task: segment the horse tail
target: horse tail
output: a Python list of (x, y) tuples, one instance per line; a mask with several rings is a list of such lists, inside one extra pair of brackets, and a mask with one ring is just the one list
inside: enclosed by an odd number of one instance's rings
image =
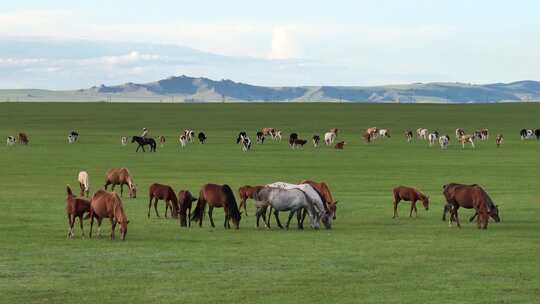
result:
[(66, 186), (67, 194), (68, 196), (72, 196), (73, 194), (71, 189), (69, 185)]
[(225, 184), (222, 187), (222, 191), (225, 195), (227, 200), (227, 206), (228, 210), (230, 213), (231, 217), (238, 221), (240, 220), (241, 216), (240, 212), (238, 208), (236, 200), (233, 192), (229, 185)]
[(206, 203), (204, 196), (204, 189), (201, 189), (198, 200), (197, 199), (197, 204), (194, 210), (192, 215), (191, 220), (194, 221), (202, 220), (202, 219), (204, 215), (204, 211)]

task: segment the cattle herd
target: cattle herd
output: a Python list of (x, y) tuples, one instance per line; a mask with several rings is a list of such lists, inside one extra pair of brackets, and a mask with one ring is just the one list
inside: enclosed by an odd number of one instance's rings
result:
[[(208, 204), (208, 217), (213, 228), (215, 226), (212, 214), (214, 208), (223, 208), (225, 214), (224, 227), (230, 229), (230, 221), (238, 229), (243, 211), (247, 217), (246, 200), (252, 198), (256, 209), (256, 226), (263, 219), (265, 227), (270, 228), (272, 211), (278, 227), (283, 228), (279, 218), (279, 211), (290, 211), (286, 227), (288, 228), (292, 218), (296, 215), (298, 228), (303, 229), (304, 218), (308, 215), (312, 229), (319, 229), (321, 223), (329, 230), (336, 217), (337, 200), (335, 201), (326, 182), (316, 182), (308, 180), (296, 184), (279, 182), (254, 186), (246, 185), (237, 189), (241, 205), (237, 205), (235, 195), (228, 185), (207, 184), (203, 185), (196, 199), (190, 191), (184, 189), (176, 193), (171, 186), (157, 183), (149, 185), (149, 202), (147, 215), (149, 219), (153, 203), (156, 216), (159, 217), (157, 206), (159, 200), (165, 201), (165, 218), (168, 212), (172, 218), (177, 218), (181, 227), (191, 226), (191, 221), (197, 221), (201, 227), (205, 210)], [(136, 198), (137, 189), (129, 170), (125, 168), (118, 168), (107, 171), (104, 187), (90, 196), (89, 174), (85, 171), (79, 172), (80, 197), (76, 197), (68, 185), (67, 190), (66, 208), (69, 226), (68, 237), (74, 237), (74, 225), (77, 217), (84, 237), (83, 219), (90, 219), (90, 238), (94, 221), (98, 222), (98, 235), (103, 218), (110, 218), (112, 227), (111, 236), (113, 240), (116, 225), (120, 226), (121, 239), (125, 239), (129, 222), (122, 203), (123, 189), (127, 185), (130, 198)], [(443, 211), (443, 221), (449, 213), (449, 226), (455, 221), (460, 228), (458, 208), (474, 209), (475, 213), (470, 221), (477, 217), (478, 228), (486, 229), (490, 217), (496, 221), (500, 221), (498, 206), (494, 204), (491, 198), (481, 186), (450, 183), (443, 186), (443, 194), (446, 200)], [(399, 186), (393, 189), (393, 218), (398, 217), (398, 204), (402, 201), (411, 201), (410, 217), (417, 214), (416, 202), (420, 200), (427, 211), (429, 207), (429, 196), (412, 187)], [(487, 141), (490, 135), (488, 129), (480, 129), (468, 134), (464, 129), (457, 128), (454, 136), (464, 149), (467, 144), (474, 148), (476, 140)], [(416, 138), (427, 142), (429, 146), (439, 144), (442, 150), (447, 148), (451, 139), (449, 135), (441, 135), (438, 131), (419, 128), (416, 131)], [(264, 128), (256, 133), (256, 143), (262, 145), (267, 137), (276, 142), (282, 141), (282, 131), (272, 128)], [(142, 136), (133, 136), (131, 142), (138, 144), (137, 151), (149, 145), (151, 151), (156, 151), (157, 140), (149, 136), (148, 129), (144, 128)], [(362, 136), (368, 144), (376, 140), (391, 137), (389, 129), (372, 127), (366, 130)], [(336, 142), (340, 129), (334, 128), (323, 134), (324, 144), (341, 150), (345, 148), (346, 141)], [(241, 131), (235, 140), (245, 152), (252, 150), (253, 144), (246, 131)], [(291, 133), (288, 142), (291, 149), (300, 149), (309, 141), (299, 137), (298, 133)], [(7, 136), (7, 145), (19, 144), (28, 145), (29, 141), (28, 135), (21, 132), (16, 136)], [(182, 148), (194, 141), (195, 131), (187, 129), (178, 138)], [(522, 129), (519, 136), (523, 140), (535, 137), (540, 141), (540, 129)], [(78, 141), (79, 133), (73, 130), (68, 133), (68, 143), (72, 144)], [(415, 135), (412, 130), (406, 130), (405, 135), (406, 142), (413, 142)], [(311, 139), (313, 146), (318, 147), (322, 137), (316, 133)], [(197, 137), (200, 144), (204, 144), (208, 138), (202, 130)], [(503, 134), (498, 134), (494, 140), (498, 148), (503, 142)], [(163, 135), (158, 138), (161, 148), (165, 145), (166, 139)], [(129, 139), (125, 136), (121, 138), (121, 145), (127, 145)], [(116, 185), (120, 185), (120, 196), (113, 191)], [(195, 208), (192, 213), (192, 205), (196, 201)], [(111, 184), (111, 192), (106, 191)]]

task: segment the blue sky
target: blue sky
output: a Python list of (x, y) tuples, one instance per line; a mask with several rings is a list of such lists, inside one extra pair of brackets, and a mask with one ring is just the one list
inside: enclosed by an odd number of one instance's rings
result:
[[(230, 1), (53, 1), (20, 1), (3, 3), (0, 12), (0, 40), (14, 45), (21, 41), (41, 41), (34, 52), (0, 50), (0, 88), (34, 87), (60, 89), (86, 87), (104, 82), (110, 84), (132, 81), (150, 81), (174, 75), (185, 74), (215, 78), (230, 78), (234, 80), (264, 85), (363, 85), (439, 81), (456, 81), (482, 83), (528, 79), (540, 79), (540, 64), (537, 59), (540, 54), (540, 22), (537, 17), (540, 7), (539, 1), (444, 1), (317, 1)], [(49, 41), (62, 41), (73, 46), (62, 49), (52, 48)], [(218, 60), (208, 54), (230, 56), (236, 60)], [(161, 51), (162, 44), (177, 46), (178, 50)], [(186, 55), (184, 47), (201, 51)], [(93, 42), (91, 47), (81, 41)], [(54, 57), (49, 48), (54, 49)]]

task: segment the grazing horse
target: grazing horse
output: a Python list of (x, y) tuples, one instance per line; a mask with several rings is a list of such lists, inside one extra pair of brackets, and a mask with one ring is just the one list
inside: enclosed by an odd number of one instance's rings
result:
[(496, 138), (496, 146), (499, 147), (501, 147), (499, 146), (503, 143), (504, 139), (503, 135), (502, 134), (498, 134)]
[(126, 146), (127, 144), (128, 138), (126, 136), (122, 136), (121, 139), (121, 144), (122, 146)]
[(450, 141), (450, 137), (448, 135), (444, 135), (439, 138), (439, 142), (441, 149), (447, 150), (449, 142)]
[(8, 146), (11, 146), (15, 144), (16, 142), (16, 138), (13, 136), (8, 136), (6, 142)]
[(156, 152), (156, 148), (157, 146), (156, 141), (152, 138), (148, 138), (137, 136), (133, 136), (131, 141), (132, 143), (137, 142), (138, 144), (138, 146), (136, 150), (137, 153), (141, 147), (144, 153), (145, 151), (144, 146), (149, 145), (150, 147), (150, 152)]
[(115, 193), (102, 190), (98, 190), (92, 197), (90, 205), (90, 230), (89, 237), (92, 238), (92, 230), (94, 219), (97, 219), (98, 225), (98, 237), (100, 234), (102, 218), (110, 218), (111, 222), (111, 239), (114, 240), (115, 236), (114, 234), (116, 225), (120, 224), (121, 239), (125, 240), (129, 221), (124, 210), (122, 202), (119, 196)]
[(163, 148), (166, 141), (166, 140), (165, 136), (162, 135), (159, 137), (160, 147)]
[(293, 147), (294, 143), (295, 140), (298, 139), (298, 134), (296, 133), (291, 133), (289, 137), (289, 146)]
[(204, 132), (199, 132), (198, 135), (198, 139), (201, 144), (204, 144), (206, 142), (207, 138)]
[(340, 141), (342, 142), (338, 142), (335, 146), (335, 149), (342, 150), (343, 150), (346, 143), (345, 141)]
[(180, 143), (182, 148), (183, 148), (187, 145), (188, 141), (186, 135), (182, 134), (181, 136), (180, 134), (179, 141)]
[(179, 217), (180, 225), (181, 227), (185, 227), (187, 226), (191, 227), (191, 215), (192, 203), (198, 199), (194, 198), (190, 192), (185, 190), (183, 190), (178, 193), (178, 201)]
[(167, 217), (167, 212), (170, 207), (171, 211), (171, 217), (177, 218), (178, 214), (178, 201), (176, 195), (174, 191), (171, 186), (156, 183), (152, 183), (149, 188), (149, 199), (148, 212), (147, 216), (150, 217), (150, 211), (152, 203), (152, 200), (154, 200), (154, 206), (155, 212), (157, 217), (160, 217), (158, 213), (157, 206), (158, 200), (165, 200), (165, 217)]
[(456, 139), (459, 140), (464, 134), (465, 136), (465, 132), (464, 129), (460, 128), (457, 128), (455, 131)]
[(68, 237), (71, 238), (75, 235), (73, 229), (76, 219), (79, 218), (80, 227), (82, 232), (82, 236), (84, 237), (83, 221), (83, 217), (85, 213), (90, 213), (90, 201), (83, 198), (76, 198), (73, 194), (70, 187), (67, 186), (66, 211), (68, 219), (69, 227), (68, 233)]
[(242, 138), (247, 137), (247, 133), (245, 131), (241, 131), (238, 135), (237, 140), (236, 138), (236, 143), (239, 144), (241, 142)]
[(328, 186), (325, 182), (317, 182), (310, 180), (304, 180), (299, 184), (307, 184), (313, 187), (322, 199), (326, 207), (327, 212), (329, 213), (333, 220), (337, 219), (336, 218), (337, 205), (338, 201), (335, 201)]
[(256, 139), (257, 143), (263, 144), (265, 139), (265, 136), (263, 132), (262, 131), (258, 131), (256, 134)]
[(29, 136), (28, 138), (27, 134), (21, 132), (21, 133), (18, 134), (18, 140), (19, 144), (27, 145), (29, 142)]
[(244, 185), (238, 189), (238, 191), (240, 199), (239, 209), (242, 210), (242, 206), (244, 208), (244, 212), (247, 217), (246, 201), (250, 198), (253, 199), (253, 196), (256, 191), (260, 190), (263, 186), (256, 186)]
[(460, 139), (460, 143), (462, 144), (462, 148), (465, 148), (465, 144), (470, 143), (472, 147), (472, 148), (476, 148), (475, 147), (474, 141), (475, 137), (474, 135), (463, 135)]
[(85, 171), (80, 171), (78, 175), (78, 180), (81, 192), (80, 191), (80, 196), (84, 196), (89, 197), (89, 176), (87, 172)]
[(224, 224), (225, 229), (229, 229), (231, 218), (236, 229), (239, 229), (239, 225), (241, 218), (241, 213), (238, 208), (234, 194), (228, 185), (205, 184), (200, 191), (198, 200), (192, 216), (190, 220), (199, 221), (199, 226), (202, 227), (202, 222), (204, 215), (204, 210), (207, 204), (209, 207), (208, 214), (212, 228), (215, 227), (212, 216), (213, 208), (224, 208), (225, 217)]
[(468, 185), (451, 183), (443, 186), (443, 193), (447, 202), (443, 215), (443, 219), (444, 221), (446, 212), (451, 212), (449, 223), (450, 227), (453, 220), (456, 221), (458, 227), (461, 227), (458, 214), (458, 209), (461, 207), (468, 209), (475, 209), (476, 213), (471, 219), (472, 222), (478, 213), (477, 223), (478, 229), (487, 229), (490, 215), (498, 223), (500, 220), (498, 208), (492, 201), (488, 194), (478, 184)]
[(130, 174), (129, 170), (126, 168), (114, 168), (107, 171), (106, 176), (106, 181), (104, 187), (106, 191), (108, 186), (108, 185), (112, 185), (112, 191), (114, 191), (115, 185), (120, 185), (121, 191), (121, 197), (123, 194), (123, 184), (128, 186), (130, 198), (136, 198), (136, 187)]
[(337, 136), (337, 134), (333, 132), (328, 132), (324, 134), (324, 140), (326, 145), (329, 146), (334, 143), (335, 140)]
[(314, 135), (312, 138), (312, 140), (314, 147), (318, 147), (320, 140), (320, 136), (318, 135)]
[(399, 217), (398, 215), (397, 208), (400, 201), (411, 201), (410, 217), (411, 217), (414, 210), (415, 218), (417, 215), (416, 203), (419, 199), (422, 203), (427, 212), (429, 208), (429, 197), (421, 192), (415, 189), (415, 188), (403, 186), (400, 186), (393, 189), (393, 197), (394, 195), (393, 207), (394, 211), (393, 218)]
[(413, 134), (412, 130), (409, 130), (405, 132), (405, 134), (407, 141), (408, 142), (410, 143), (413, 139)]

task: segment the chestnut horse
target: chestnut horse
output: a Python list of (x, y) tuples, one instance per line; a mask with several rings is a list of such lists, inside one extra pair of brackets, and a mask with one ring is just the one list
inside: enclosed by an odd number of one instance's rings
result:
[(497, 222), (501, 221), (498, 212), (498, 207), (494, 204), (489, 196), (482, 187), (476, 184), (468, 185), (453, 183), (451, 183), (443, 186), (443, 193), (447, 202), (442, 219), (445, 220), (445, 212), (451, 212), (449, 223), (450, 226), (452, 221), (456, 221), (458, 227), (461, 227), (459, 222), (458, 209), (461, 207), (468, 209), (474, 209), (477, 211), (470, 220), (471, 222), (478, 214), (477, 223), (478, 229), (487, 229), (489, 218), (490, 216)]
[(224, 226), (228, 230), (230, 227), (230, 220), (232, 219), (235, 228), (238, 229), (241, 218), (241, 214), (238, 208), (237, 203), (231, 188), (227, 185), (205, 184), (200, 191), (198, 201), (191, 219), (194, 221), (199, 221), (199, 226), (202, 227), (202, 222), (204, 215), (204, 210), (207, 203), (209, 207), (208, 213), (212, 227), (215, 227), (212, 216), (213, 208), (218, 208), (223, 207), (225, 215)]
[(401, 200), (406, 201), (411, 201), (410, 217), (412, 217), (413, 210), (415, 213), (415, 217), (417, 216), (417, 212), (416, 203), (419, 199), (422, 203), (427, 212), (429, 208), (429, 197), (414, 188), (404, 186), (400, 186), (393, 189), (393, 193), (394, 197), (393, 205), (394, 211), (393, 218), (400, 217), (398, 216), (397, 207)]
[(149, 188), (149, 196), (148, 215), (148, 219), (150, 216), (150, 212), (153, 199), (154, 201), (154, 206), (155, 212), (157, 217), (160, 217), (158, 213), (157, 206), (158, 200), (165, 200), (165, 217), (167, 217), (167, 212), (170, 207), (171, 211), (171, 216), (175, 218), (178, 216), (178, 201), (176, 195), (174, 191), (170, 186), (156, 183), (152, 183)]
[[(70, 228), (68, 231), (68, 238), (73, 238), (74, 234), (73, 228), (77, 217), (79, 220), (80, 226), (82, 233), (83, 238), (84, 236), (83, 221), (83, 217), (85, 213), (90, 213), (90, 202), (83, 198), (78, 198), (73, 195), (71, 188), (67, 186), (66, 211)], [(88, 218), (88, 215), (84, 218)]]
[(246, 201), (250, 198), (253, 199), (253, 197), (254, 193), (263, 188), (263, 186), (254, 186), (246, 185), (239, 188), (238, 191), (240, 199), (239, 209), (242, 210), (242, 206), (244, 208), (244, 212), (247, 217)]
[[(180, 226), (182, 227), (191, 226), (191, 216), (192, 202), (196, 201), (198, 199), (193, 197), (191, 193), (188, 191), (183, 190), (178, 193), (178, 202), (179, 216)], [(187, 210), (189, 210), (189, 213), (187, 213)]]
[(337, 205), (338, 201), (335, 201), (328, 186), (325, 182), (317, 182), (310, 180), (305, 180), (300, 183), (301, 184), (308, 184), (314, 188), (315, 190), (320, 196), (325, 204), (328, 211), (334, 220), (336, 219), (336, 215)]
[(108, 192), (103, 190), (99, 190), (92, 197), (90, 205), (90, 230), (89, 237), (92, 238), (92, 230), (94, 219), (97, 219), (98, 225), (98, 236), (100, 235), (101, 227), (101, 223), (104, 218), (110, 218), (111, 222), (111, 238), (113, 241), (115, 237), (114, 233), (117, 224), (120, 224), (121, 239), (125, 240), (129, 221), (124, 210), (122, 202), (119, 196), (114, 192)]
[(112, 191), (114, 191), (115, 185), (120, 185), (121, 189), (121, 197), (123, 194), (123, 185), (128, 185), (130, 198), (136, 198), (136, 187), (130, 174), (129, 170), (126, 168), (114, 168), (107, 171), (106, 176), (106, 181), (104, 187), (106, 191), (108, 186), (112, 184)]

